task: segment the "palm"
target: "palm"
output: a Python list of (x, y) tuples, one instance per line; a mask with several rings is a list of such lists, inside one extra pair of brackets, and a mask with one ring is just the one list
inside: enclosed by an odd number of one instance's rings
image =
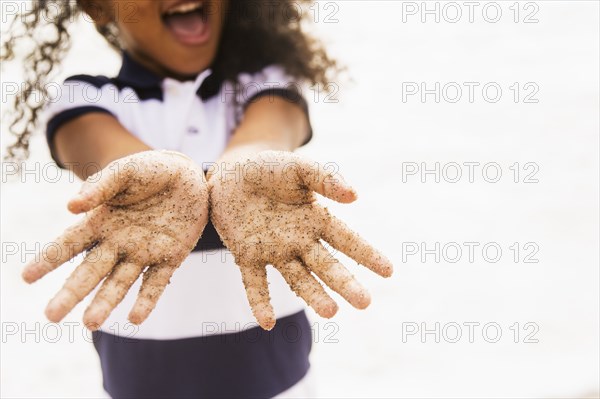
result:
[(71, 275), (45, 310), (50, 321), (59, 321), (104, 279), (103, 283), (84, 315), (86, 326), (97, 329), (122, 299), (142, 272), (143, 280), (137, 300), (129, 316), (132, 322), (139, 324), (150, 314), (173, 273), (193, 248), (202, 232), (208, 218), (208, 192), (203, 173), (191, 160), (179, 153), (163, 151), (148, 151), (117, 160), (85, 182), (79, 195), (69, 202), (69, 209), (75, 213), (88, 212), (82, 221), (68, 229), (54, 243), (55, 254), (44, 254), (26, 267), (22, 275), (27, 282), (35, 281), (83, 251), (89, 249), (83, 262)]
[(303, 159), (291, 153), (268, 151), (229, 166), (227, 170), (231, 171), (233, 165), (237, 173), (217, 173), (210, 179), (213, 223), (227, 247), (232, 251), (239, 266), (252, 310), (262, 328), (270, 329), (274, 326), (275, 320), (269, 297), (265, 266), (270, 263), (280, 272), (292, 289), (323, 317), (331, 317), (337, 312), (337, 305), (325, 291), (312, 273), (357, 308), (366, 308), (370, 302), (369, 294), (354, 278), (320, 243), (321, 238), (382, 276), (391, 276), (392, 267), (389, 261), (316, 202), (314, 191), (340, 202), (353, 202), (356, 198), (355, 192), (341, 180), (336, 180), (325, 168), (314, 167)]

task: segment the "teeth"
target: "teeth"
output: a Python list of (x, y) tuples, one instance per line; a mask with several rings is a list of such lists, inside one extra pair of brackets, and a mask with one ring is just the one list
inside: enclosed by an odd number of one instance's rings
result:
[(199, 1), (200, 2), (191, 2), (180, 4), (166, 11), (166, 15), (171, 15), (179, 13), (186, 13), (202, 9), (203, 5), (203, 2)]

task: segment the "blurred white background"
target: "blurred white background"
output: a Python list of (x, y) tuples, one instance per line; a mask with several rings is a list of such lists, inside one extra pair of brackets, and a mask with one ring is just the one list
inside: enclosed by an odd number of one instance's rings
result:
[[(354, 82), (339, 82), (338, 104), (309, 97), (315, 137), (301, 152), (319, 161), (337, 162), (343, 175), (358, 189), (360, 198), (354, 205), (326, 204), (394, 261), (395, 275), (389, 280), (381, 279), (345, 258), (341, 258), (372, 292), (373, 302), (367, 311), (356, 311), (344, 303), (332, 324), (311, 313), (318, 334), (311, 359), (321, 397), (597, 397), (599, 390), (599, 160), (599, 3), (595, 1), (476, 2), (470, 23), (466, 2), (320, 1), (313, 7), (320, 15), (313, 27), (348, 70)], [(47, 325), (42, 310), (74, 266), (66, 266), (31, 287), (20, 281), (21, 255), (9, 255), (7, 243), (18, 243), (28, 250), (48, 241), (77, 219), (66, 211), (66, 200), (78, 191), (79, 183), (65, 174), (58, 182), (37, 181), (30, 175), (25, 183), (3, 181), (1, 195), (3, 256), (0, 281), (2, 330), (1, 397), (97, 397), (103, 395), (98, 358), (79, 324), (84, 306), (80, 305), (58, 328)], [(61, 76), (81, 73), (115, 75), (119, 62), (89, 25), (78, 24), (75, 43)], [(46, 165), (50, 159), (41, 133), (33, 139), (31, 161)], [(2, 82), (20, 81), (18, 62), (4, 67)], [(440, 102), (433, 95), (409, 94), (414, 87), (432, 89), (440, 82)], [(440, 181), (432, 174), (422, 174), (423, 168), (433, 169), (439, 163)], [(439, 24), (433, 14), (423, 14), (423, 8), (439, 10)], [(462, 87), (462, 98), (454, 103), (456, 85)], [(467, 164), (477, 162), (471, 183)], [(471, 102), (465, 81), (475, 84)], [(454, 184), (457, 163), (463, 176)], [(69, 322), (73, 322), (73, 339), (69, 340)], [(495, 86), (503, 90), (495, 103)], [(3, 148), (8, 140), (3, 122)], [(424, 260), (422, 249), (434, 250)], [(62, 335), (57, 343), (50, 343), (59, 331)], [(474, 247), (472, 260), (465, 242)], [(458, 9), (463, 17), (453, 24)], [(493, 184), (498, 169), (503, 175)], [(50, 179), (56, 169), (47, 168)], [(9, 106), (4, 95), (1, 107)], [(463, 336), (455, 337), (459, 326)]]

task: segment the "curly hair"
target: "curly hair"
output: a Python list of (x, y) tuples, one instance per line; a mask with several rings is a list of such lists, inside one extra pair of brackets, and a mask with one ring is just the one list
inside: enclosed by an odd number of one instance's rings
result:
[[(335, 61), (328, 55), (320, 41), (305, 32), (303, 28), (307, 15), (300, 6), (310, 4), (313, 0), (229, 0), (229, 5), (217, 54), (211, 65), (212, 74), (210, 78), (212, 90), (217, 91), (225, 80), (235, 81), (241, 72), (254, 73), (271, 64), (281, 65), (292, 77), (305, 79), (313, 84), (321, 84), (327, 89), (328, 81), (339, 69)], [(48, 95), (47, 86), (71, 46), (69, 25), (80, 17), (84, 12), (77, 0), (33, 0), (31, 8), (15, 16), (9, 27), (8, 39), (1, 44), (0, 62), (14, 59), (16, 49), (24, 41), (33, 45), (22, 61), (25, 79), (20, 91), (15, 95), (13, 105), (14, 109), (9, 119), (9, 132), (16, 136), (16, 141), (7, 147), (6, 160), (26, 160), (29, 155), (29, 140), (38, 123), (39, 116)], [(97, 29), (115, 51), (123, 51), (116, 24), (110, 23)]]

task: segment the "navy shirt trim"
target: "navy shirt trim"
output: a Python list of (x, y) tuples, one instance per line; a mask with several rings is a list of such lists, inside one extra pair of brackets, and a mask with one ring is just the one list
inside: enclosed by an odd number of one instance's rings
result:
[(159, 340), (126, 338), (99, 331), (93, 333), (94, 345), (101, 359), (104, 387), (111, 396), (117, 398), (266, 398), (276, 396), (299, 382), (306, 374), (310, 366), (308, 359), (312, 344), (311, 328), (304, 310), (278, 320), (274, 328), (268, 332), (259, 327), (249, 328), (233, 333), (172, 340)]

